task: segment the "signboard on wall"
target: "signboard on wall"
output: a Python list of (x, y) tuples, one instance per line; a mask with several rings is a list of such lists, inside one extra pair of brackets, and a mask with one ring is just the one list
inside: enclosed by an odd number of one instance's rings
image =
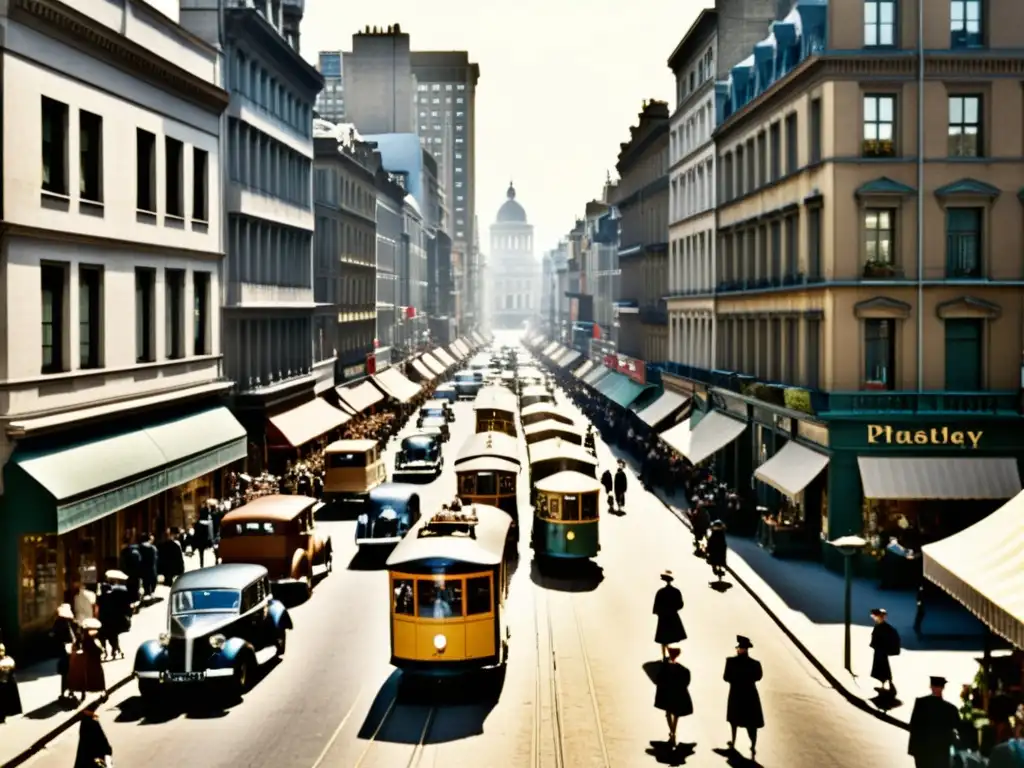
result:
[(365, 363), (345, 367), (342, 371), (342, 377), (344, 381), (349, 381), (364, 376), (367, 371), (367, 366)]
[(624, 355), (606, 355), (604, 359), (604, 364), (608, 367), (617, 372), (628, 377), (639, 384), (646, 384), (646, 367), (644, 362)]

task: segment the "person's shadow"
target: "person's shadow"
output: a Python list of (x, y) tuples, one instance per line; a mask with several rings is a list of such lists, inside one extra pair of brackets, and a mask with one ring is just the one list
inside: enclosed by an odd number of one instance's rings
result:
[(709, 586), (714, 590), (720, 593), (724, 593), (731, 589), (734, 586), (731, 582), (723, 580), (717, 580), (709, 583)]
[(674, 746), (668, 741), (652, 741), (649, 748), (645, 750), (646, 754), (653, 756), (659, 764), (674, 766), (684, 765), (687, 759), (695, 753), (696, 743), (678, 743)]
[(726, 764), (732, 768), (759, 768), (761, 764), (754, 760), (743, 755), (736, 750), (731, 748), (715, 748), (713, 752), (722, 757), (726, 758)]

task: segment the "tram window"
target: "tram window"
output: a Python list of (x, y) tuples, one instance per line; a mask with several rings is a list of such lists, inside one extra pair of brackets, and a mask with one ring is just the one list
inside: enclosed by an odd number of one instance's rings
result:
[(459, 493), (464, 496), (475, 495), (476, 491), (476, 479), (474, 475), (467, 473), (458, 476)]
[(462, 616), (462, 579), (446, 581), (442, 576), (434, 580), (420, 580), (418, 588), (418, 616), (422, 618), (442, 619)]
[(514, 475), (508, 474), (504, 474), (500, 476), (500, 494), (510, 494), (515, 493), (515, 479)]
[(466, 599), (467, 615), (474, 615), (491, 613), (491, 582), (489, 576), (468, 578), (466, 585)]
[(234, 525), (234, 534), (240, 536), (265, 535), (275, 535), (275, 527), (273, 523), (267, 522), (247, 522)]
[(563, 519), (560, 499), (556, 497), (550, 497), (548, 501), (548, 518), (555, 521), (559, 521)]
[(536, 513), (542, 517), (546, 517), (548, 512), (548, 498), (546, 494), (538, 492), (536, 500)]
[(477, 474), (477, 493), (480, 495), (497, 495), (497, 487), (496, 476), (491, 472), (481, 472)]
[(564, 495), (562, 498), (562, 521), (577, 521), (580, 519), (579, 508), (579, 497), (576, 495)]
[(410, 616), (414, 615), (414, 583), (412, 579), (393, 579), (394, 610), (395, 614)]
[(342, 468), (354, 468), (366, 466), (367, 458), (367, 453), (330, 453), (328, 456), (328, 467), (333, 469)]
[(599, 494), (595, 493), (588, 493), (582, 496), (580, 504), (580, 520), (596, 520), (599, 516)]

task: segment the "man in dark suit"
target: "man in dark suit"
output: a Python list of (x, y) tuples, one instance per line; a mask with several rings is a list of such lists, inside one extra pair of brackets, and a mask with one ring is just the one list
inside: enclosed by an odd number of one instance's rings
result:
[(145, 599), (151, 599), (158, 582), (159, 564), (158, 552), (154, 544), (154, 537), (148, 533), (144, 533), (140, 538), (139, 547), (141, 558), (141, 580)]
[(943, 695), (946, 679), (942, 677), (930, 677), (931, 695), (918, 698), (915, 702), (910, 722), (910, 735), (907, 753), (914, 757), (917, 768), (947, 768), (950, 764), (950, 751), (956, 740), (956, 735), (960, 720), (957, 708), (951, 703), (944, 700)]

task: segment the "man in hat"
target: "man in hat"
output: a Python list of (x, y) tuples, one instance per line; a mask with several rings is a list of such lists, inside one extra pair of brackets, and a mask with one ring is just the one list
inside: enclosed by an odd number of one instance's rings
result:
[(751, 760), (755, 759), (758, 730), (765, 726), (763, 711), (756, 684), (762, 679), (763, 673), (761, 663), (751, 658), (748, 652), (753, 647), (751, 641), (746, 636), (737, 636), (736, 655), (727, 659), (723, 678), (730, 686), (727, 705), (727, 720), (731, 727), (731, 738), (728, 744), (729, 749), (735, 750), (737, 730), (741, 727), (747, 731), (751, 744)]
[(106, 765), (112, 756), (112, 747), (100, 723), (95, 708), (90, 707), (82, 710), (79, 734), (79, 739), (74, 768), (94, 768), (98, 765)]
[(627, 477), (625, 471), (625, 462), (619, 459), (617, 470), (614, 479), (614, 488), (616, 504), (620, 512), (624, 512), (625, 495), (627, 490)]
[(686, 633), (679, 614), (684, 605), (683, 598), (680, 591), (673, 585), (674, 578), (671, 570), (665, 570), (660, 577), (665, 583), (656, 593), (652, 612), (657, 616), (657, 624), (655, 638), (655, 642), (661, 645), (663, 661), (668, 659), (668, 646), (686, 639)]
[(892, 674), (889, 657), (899, 655), (901, 648), (901, 641), (898, 631), (887, 622), (887, 611), (883, 608), (875, 608), (870, 612), (875, 624), (872, 630), (870, 646), (873, 650), (873, 658), (871, 672), (871, 676), (882, 684), (879, 694), (892, 699), (896, 697), (897, 691), (892, 679)]
[(910, 731), (908, 754), (914, 757), (917, 768), (947, 768), (950, 764), (950, 751), (955, 742), (960, 720), (958, 711), (955, 705), (943, 699), (943, 692), (947, 681), (944, 677), (932, 676), (930, 680), (931, 694), (917, 699), (914, 706), (909, 727)]
[(144, 596), (147, 601), (152, 599), (155, 589), (158, 583), (159, 563), (158, 552), (154, 544), (154, 537), (148, 533), (143, 533), (139, 540), (139, 550), (141, 557), (141, 571), (140, 575)]
[(726, 525), (720, 520), (715, 520), (711, 524), (706, 546), (706, 559), (720, 584), (724, 575), (727, 561), (727, 552), (728, 548), (726, 536)]
[[(105, 658), (124, 658), (119, 639), (121, 634), (130, 630), (131, 625), (132, 605), (130, 596), (127, 588), (128, 576), (122, 571), (114, 569), (105, 573), (106, 582), (102, 587), (99, 599), (99, 618), (101, 625), (99, 639), (103, 648)], [(107, 651), (109, 645), (109, 655)]]

